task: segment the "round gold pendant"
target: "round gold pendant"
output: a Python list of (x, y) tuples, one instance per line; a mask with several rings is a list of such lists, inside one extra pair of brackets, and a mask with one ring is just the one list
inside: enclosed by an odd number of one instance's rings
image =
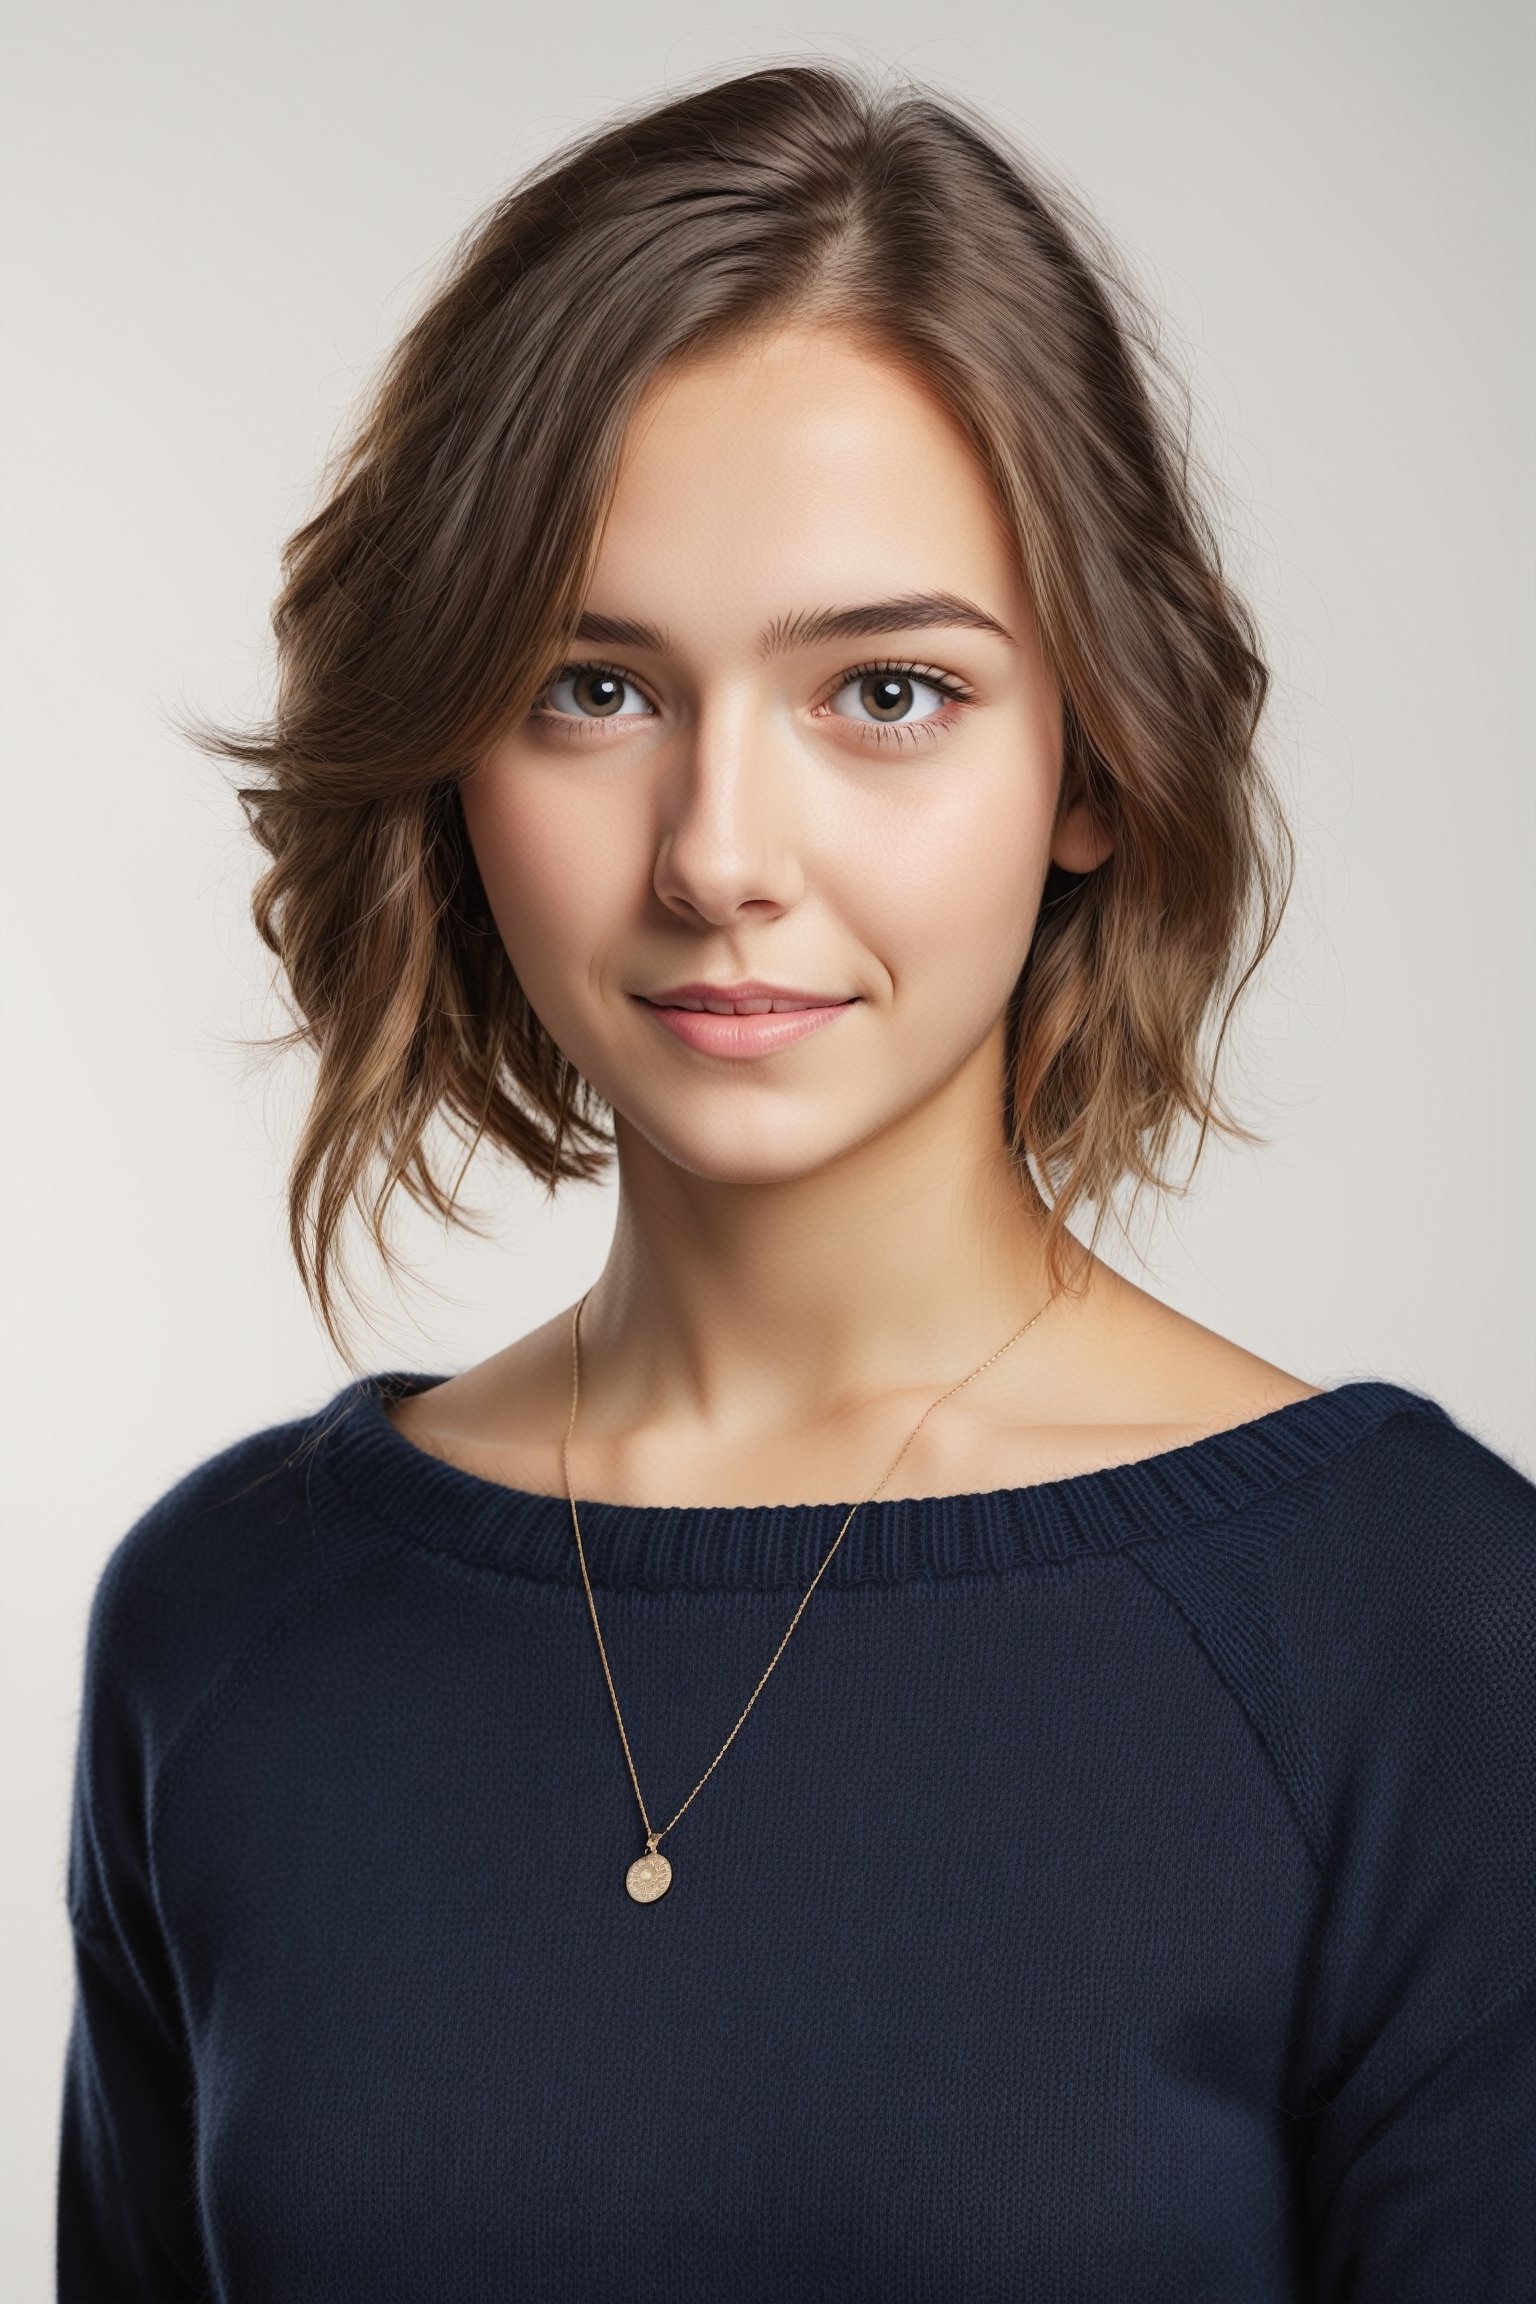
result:
[(632, 1899), (642, 1903), (654, 1902), (666, 1892), (672, 1881), (672, 1868), (668, 1859), (658, 1851), (652, 1850), (638, 1858), (629, 1866), (626, 1875), (626, 1887)]

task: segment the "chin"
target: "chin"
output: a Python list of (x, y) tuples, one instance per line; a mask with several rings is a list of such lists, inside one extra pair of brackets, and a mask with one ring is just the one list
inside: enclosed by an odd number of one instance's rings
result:
[[(787, 1184), (826, 1169), (878, 1132), (878, 1120), (861, 1130), (856, 1125), (834, 1132), (810, 1122), (798, 1127), (787, 1121), (781, 1129), (764, 1124), (760, 1114), (751, 1123), (715, 1128), (681, 1129), (675, 1112), (655, 1122), (630, 1116), (626, 1125), (670, 1165), (707, 1181), (740, 1186), (766, 1186)], [(624, 1125), (619, 1125), (621, 1161)]]

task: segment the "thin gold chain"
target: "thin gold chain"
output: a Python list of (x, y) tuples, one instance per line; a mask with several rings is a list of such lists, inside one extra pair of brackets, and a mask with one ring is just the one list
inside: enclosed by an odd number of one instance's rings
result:
[(573, 1372), (570, 1414), (562, 1446), (562, 1463), (584, 1586), (604, 1673), (629, 1772), (646, 1831), (647, 1851), (654, 1853), (663, 1837), (675, 1826), (719, 1764), (756, 1701), (857, 1511), (883, 1489), (930, 1414), (1004, 1355), (1050, 1308), (1054, 1295), (1002, 1345), (962, 1379), (939, 1396), (924, 1411), (876, 1487), (851, 1508), (739, 1718), (705, 1772), (668, 1824), (657, 1830), (652, 1827), (639, 1782), (601, 1632), (587, 1565), (569, 1464), (569, 1444), (574, 1429), (579, 1393), (579, 1328), (581, 1312), (588, 1297), (585, 1293), (574, 1309), (571, 1327)]

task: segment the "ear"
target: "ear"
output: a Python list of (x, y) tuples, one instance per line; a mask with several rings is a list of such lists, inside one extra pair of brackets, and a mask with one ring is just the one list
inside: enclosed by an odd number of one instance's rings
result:
[(1082, 793), (1079, 779), (1070, 772), (1064, 776), (1050, 850), (1050, 862), (1072, 873), (1085, 873), (1097, 868), (1113, 850), (1115, 844), (1113, 832), (1093, 815)]

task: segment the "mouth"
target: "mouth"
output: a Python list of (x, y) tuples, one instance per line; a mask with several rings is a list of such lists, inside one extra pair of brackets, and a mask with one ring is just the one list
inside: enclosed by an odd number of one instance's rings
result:
[(731, 1001), (693, 999), (678, 997), (647, 1003), (685, 1012), (745, 1015), (799, 1012), (846, 1003), (810, 996), (797, 998)]
[(639, 1006), (676, 1040), (704, 1055), (735, 1060), (770, 1055), (828, 1026), (860, 1004), (859, 998), (765, 987), (718, 989), (689, 985), (652, 995), (634, 995)]
[(652, 1006), (700, 1013), (751, 1015), (818, 1009), (848, 1004), (850, 996), (791, 988), (757, 980), (721, 985), (693, 982), (638, 996)]

